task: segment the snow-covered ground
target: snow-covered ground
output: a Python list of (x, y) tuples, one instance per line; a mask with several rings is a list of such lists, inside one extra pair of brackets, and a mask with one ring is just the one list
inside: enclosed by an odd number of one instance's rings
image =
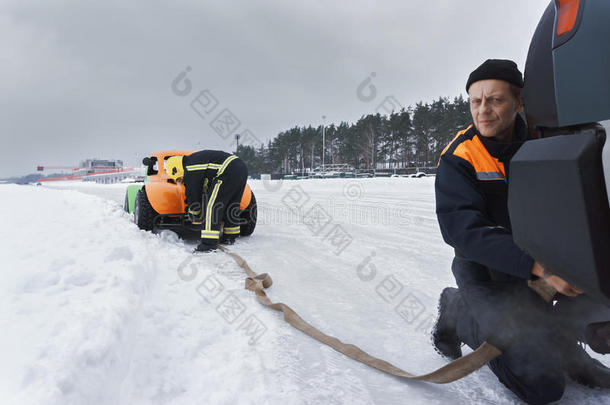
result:
[[(192, 256), (195, 242), (182, 241), (169, 231), (157, 235), (139, 230), (122, 209), (125, 185), (99, 185), (90, 183), (64, 182), (33, 186), (0, 185), (0, 206), (5, 218), (0, 231), (0, 249), (3, 265), (0, 287), (0, 404), (53, 404), (396, 404), (415, 403), (438, 404), (511, 404), (520, 402), (485, 368), (456, 383), (442, 386), (400, 380), (355, 362), (285, 324), (281, 315), (260, 305), (251, 292), (244, 290), (242, 270), (223, 252)], [(433, 178), (387, 178), (383, 179), (335, 179), (274, 182), (250, 181), (259, 203), (259, 221), (254, 235), (240, 240), (231, 248), (245, 258), (256, 272), (270, 272), (275, 284), (267, 291), (272, 300), (287, 303), (313, 325), (415, 374), (430, 371), (446, 363), (431, 347), (429, 333), (441, 289), (454, 283), (450, 269), (452, 250), (442, 242), (434, 212)], [(569, 382), (563, 403), (610, 403), (607, 390), (591, 390)]]

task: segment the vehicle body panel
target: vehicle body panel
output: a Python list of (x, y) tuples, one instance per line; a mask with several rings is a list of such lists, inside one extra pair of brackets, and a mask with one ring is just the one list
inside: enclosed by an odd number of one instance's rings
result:
[(532, 126), (553, 128), (578, 125), (610, 119), (610, 40), (610, 26), (607, 22), (610, 15), (610, 0), (579, 0), (576, 22), (571, 30), (561, 35), (556, 35), (558, 3), (552, 0), (543, 15), (535, 32), (529, 50), (525, 70), (525, 85), (523, 96), (528, 123)]
[(610, 177), (610, 147), (608, 143), (610, 108), (610, 29), (610, 0), (580, 0), (570, 4), (578, 6), (577, 14), (569, 31), (558, 27), (558, 8), (562, 5), (556, 0), (550, 3), (542, 17), (533, 37), (527, 58), (523, 94), (529, 130), (540, 138), (526, 142), (510, 161), (509, 208), (513, 237), (518, 246), (533, 257), (544, 267), (582, 290), (591, 297), (610, 306), (610, 207), (607, 193)]
[(134, 210), (135, 204), (135, 200), (137, 192), (143, 187), (141, 184), (132, 184), (127, 187), (126, 194), (127, 202), (126, 211), (131, 214)]

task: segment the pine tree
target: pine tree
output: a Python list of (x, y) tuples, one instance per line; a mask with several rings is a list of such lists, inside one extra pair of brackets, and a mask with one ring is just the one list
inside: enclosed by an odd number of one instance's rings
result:
[[(440, 97), (430, 103), (418, 102), (415, 106), (392, 113), (388, 116), (377, 113), (363, 116), (354, 123), (342, 122), (337, 125), (331, 124), (326, 127), (326, 163), (347, 163), (359, 169), (375, 169), (378, 162), (385, 162), (390, 169), (416, 166), (427, 167), (436, 165), (441, 152), (459, 130), (465, 128), (471, 121), (469, 103), (460, 95), (451, 101), (445, 97)], [(251, 173), (300, 172), (304, 169), (313, 169), (321, 165), (322, 141), (322, 126), (295, 127), (281, 132), (272, 140), (256, 149), (240, 145), (237, 153), (245, 158)]]

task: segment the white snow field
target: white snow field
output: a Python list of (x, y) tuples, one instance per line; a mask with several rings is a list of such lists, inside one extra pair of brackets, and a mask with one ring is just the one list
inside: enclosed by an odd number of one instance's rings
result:
[[(244, 273), (223, 251), (193, 256), (194, 241), (183, 241), (169, 230), (156, 234), (139, 230), (123, 210), (124, 186), (66, 182), (32, 186), (0, 185), (0, 207), (4, 218), (0, 233), (0, 253), (3, 261), (0, 289), (0, 404), (499, 404), (520, 404), (486, 367), (455, 383), (441, 386), (400, 380), (351, 360), (287, 325), (280, 314), (259, 304), (252, 293), (244, 289)], [(319, 329), (413, 373), (429, 372), (447, 363), (432, 348), (428, 331), (436, 316), (437, 298), (444, 287), (454, 285), (450, 269), (453, 250), (443, 243), (435, 216), (433, 178), (377, 178), (250, 182), (259, 203), (259, 222), (253, 236), (239, 240), (231, 249), (244, 257), (256, 272), (270, 272), (275, 284), (266, 291), (273, 301), (286, 303)], [(591, 390), (569, 381), (562, 404), (610, 404), (609, 390)]]

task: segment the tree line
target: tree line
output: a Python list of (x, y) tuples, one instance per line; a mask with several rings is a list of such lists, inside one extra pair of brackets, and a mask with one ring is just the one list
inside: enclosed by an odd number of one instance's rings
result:
[[(325, 126), (325, 164), (348, 164), (359, 170), (388, 169), (398, 169), (435, 166), (442, 151), (459, 130), (467, 126), (471, 121), (469, 103), (460, 95), (452, 100), (442, 97), (430, 103), (421, 102), (388, 115), (374, 114), (363, 116), (355, 123), (342, 122)], [(299, 173), (320, 167), (322, 163), (322, 125), (314, 127), (310, 125), (305, 127), (296, 126), (280, 133), (265, 145), (238, 145), (237, 153), (248, 165), (250, 174), (271, 173)]]

